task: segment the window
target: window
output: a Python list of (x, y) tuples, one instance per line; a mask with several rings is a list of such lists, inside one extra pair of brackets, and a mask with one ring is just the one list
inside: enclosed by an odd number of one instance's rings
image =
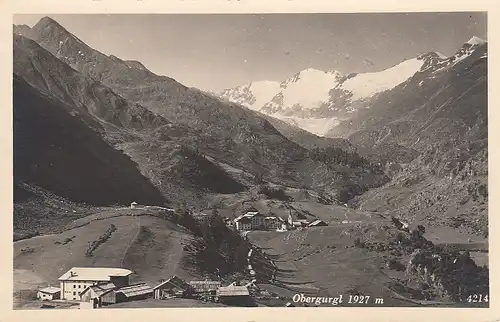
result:
[(76, 295), (76, 292), (73, 292), (73, 295)]
[(76, 285), (73, 285), (73, 288), (76, 288)]
[(81, 288), (81, 285), (78, 285), (78, 288)]

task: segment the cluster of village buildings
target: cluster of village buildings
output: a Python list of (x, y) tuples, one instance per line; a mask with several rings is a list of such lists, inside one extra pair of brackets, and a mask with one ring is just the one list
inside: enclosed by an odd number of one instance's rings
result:
[(37, 297), (41, 300), (58, 300), (78, 302), (81, 309), (92, 309), (117, 303), (151, 298), (155, 299), (184, 298), (193, 298), (229, 304), (244, 304), (251, 301), (248, 285), (236, 285), (236, 283), (223, 287), (221, 281), (203, 280), (187, 282), (177, 276), (161, 281), (156, 286), (151, 286), (146, 283), (129, 284), (129, 277), (133, 272), (127, 269), (119, 268), (84, 267), (74, 267), (59, 278), (60, 287), (49, 287), (38, 290)]
[[(130, 275), (134, 272), (123, 268), (73, 267), (59, 278), (60, 287), (51, 286), (38, 290), (37, 298), (41, 300), (58, 300), (79, 302), (81, 308), (95, 308), (116, 303), (152, 298), (157, 299), (166, 299), (174, 297), (189, 298), (194, 298), (236, 305), (251, 302), (249, 287), (251, 283), (247, 285), (239, 285), (235, 283), (225, 286), (219, 281), (204, 280), (187, 282), (176, 276), (160, 281), (156, 286), (151, 286), (146, 283), (140, 283), (130, 284)], [(227, 217), (225, 221), (227, 226), (238, 231), (265, 230), (285, 231), (299, 228), (321, 226), (327, 226), (326, 222), (319, 220), (309, 221), (305, 219), (296, 219), (290, 214), (286, 220), (276, 216), (266, 216), (256, 211), (250, 211), (232, 220)], [(137, 203), (132, 203), (131, 208), (140, 207)]]
[(286, 220), (277, 216), (266, 216), (257, 211), (250, 211), (232, 220), (228, 218), (225, 219), (226, 225), (239, 231), (264, 230), (286, 231), (303, 227), (327, 226), (327, 223), (318, 219), (311, 221), (304, 219), (296, 219), (290, 214)]

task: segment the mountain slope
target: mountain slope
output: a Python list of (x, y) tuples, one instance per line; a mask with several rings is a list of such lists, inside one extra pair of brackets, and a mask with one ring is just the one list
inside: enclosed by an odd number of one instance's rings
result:
[[(191, 145), (197, 153), (225, 163), (235, 168), (259, 175), (263, 175), (266, 180), (293, 186), (302, 186), (305, 182), (312, 187), (340, 190), (361, 178), (366, 179), (370, 186), (379, 186), (384, 179), (383, 175), (370, 173), (360, 168), (351, 168), (333, 164), (329, 164), (310, 158), (307, 150), (287, 139), (268, 122), (251, 111), (234, 104), (228, 104), (198, 90), (188, 88), (167, 77), (154, 74), (141, 65), (124, 61), (114, 56), (107, 56), (91, 48), (50, 18), (44, 18), (30, 30), (29, 36), (58, 58), (86, 76), (103, 84), (122, 97), (144, 107), (175, 124), (158, 127), (153, 131), (159, 140), (143, 142), (137, 141), (133, 144), (125, 141), (120, 147), (130, 149), (127, 153), (137, 159), (142, 171), (158, 185), (165, 185), (160, 188), (164, 192), (173, 190), (171, 185), (165, 183), (161, 176), (167, 176), (169, 163), (158, 169), (153, 166), (163, 153), (168, 155), (178, 145)], [(206, 192), (202, 189), (196, 192), (196, 198), (187, 198), (196, 201)], [(185, 133), (173, 130), (173, 128), (186, 129)]]
[(487, 44), (473, 39), (472, 44), (467, 43), (453, 56), (437, 64), (428, 66), (429, 70), (417, 74), (400, 88), (383, 94), (378, 99), (373, 101), (372, 109), (356, 115), (352, 121), (344, 123), (335, 129), (357, 145), (376, 146), (383, 144), (399, 144), (419, 151), (420, 155), (413, 160), (385, 186), (371, 191), (352, 202), (360, 208), (382, 211), (389, 211), (408, 220), (438, 225), (451, 226), (459, 229), (487, 235), (488, 170), (487, 77)]
[[(245, 187), (232, 179), (220, 169), (209, 161), (192, 153), (183, 154), (179, 162), (179, 156), (175, 156), (175, 151), (182, 151), (203, 134), (185, 127), (177, 126), (139, 105), (129, 102), (108, 88), (73, 69), (46, 51), (33, 41), (22, 36), (14, 35), (14, 74), (26, 81), (62, 107), (69, 117), (82, 122), (114, 147), (122, 151), (132, 159), (142, 174), (148, 178), (167, 198), (179, 202), (190, 200), (196, 202), (204, 200), (199, 196), (203, 192), (241, 192)], [(202, 174), (198, 180), (192, 180), (192, 174)], [(56, 166), (50, 175), (54, 175), (60, 169)], [(59, 162), (65, 162), (65, 156), (61, 155)], [(172, 171), (172, 167), (176, 167), (176, 171)], [(90, 202), (83, 197), (83, 201)]]
[(73, 107), (67, 110), (84, 121), (98, 131), (105, 129), (109, 131), (118, 129), (133, 130), (142, 130), (169, 124), (165, 119), (136, 104), (132, 104), (101, 84), (81, 74), (47, 52), (32, 40), (18, 35), (14, 35), (13, 52), (15, 58), (13, 67), (14, 73), (21, 77), (42, 92), (53, 97), (69, 106)]
[(486, 79), (487, 75), (486, 44), (480, 45), (465, 45), (453, 56), (444, 60), (434, 61), (427, 66), (420, 72), (399, 87), (387, 92), (372, 100), (370, 109), (356, 113), (349, 121), (341, 123), (327, 135), (337, 137), (348, 137), (355, 142), (363, 141), (367, 144), (384, 143), (399, 143), (421, 150), (433, 142), (445, 139), (455, 139), (461, 142), (466, 136), (480, 138), (486, 135)]
[(148, 203), (162, 204), (166, 201), (153, 186), (138, 172), (136, 164), (120, 152), (115, 150), (102, 140), (100, 136), (79, 120), (68, 114), (62, 104), (41, 95), (24, 81), (14, 76), (14, 176), (16, 182), (29, 182), (54, 192), (58, 195), (78, 201), (102, 205), (116, 203), (127, 204), (132, 200)]

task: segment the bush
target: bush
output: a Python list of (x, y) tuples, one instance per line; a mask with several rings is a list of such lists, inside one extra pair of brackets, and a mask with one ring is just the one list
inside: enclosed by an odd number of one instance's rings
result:
[(111, 223), (110, 228), (107, 229), (105, 233), (96, 240), (92, 242), (91, 242), (85, 254), (85, 256), (89, 257), (92, 256), (94, 251), (102, 244), (108, 240), (113, 232), (117, 230), (116, 226), (112, 224)]

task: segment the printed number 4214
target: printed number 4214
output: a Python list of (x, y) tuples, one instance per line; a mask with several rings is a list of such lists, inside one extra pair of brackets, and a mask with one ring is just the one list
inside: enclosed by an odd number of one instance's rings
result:
[(472, 294), (474, 295), (469, 295), (468, 299), (467, 297), (467, 302), (471, 303), (475, 303), (488, 302), (488, 295), (476, 294)]

